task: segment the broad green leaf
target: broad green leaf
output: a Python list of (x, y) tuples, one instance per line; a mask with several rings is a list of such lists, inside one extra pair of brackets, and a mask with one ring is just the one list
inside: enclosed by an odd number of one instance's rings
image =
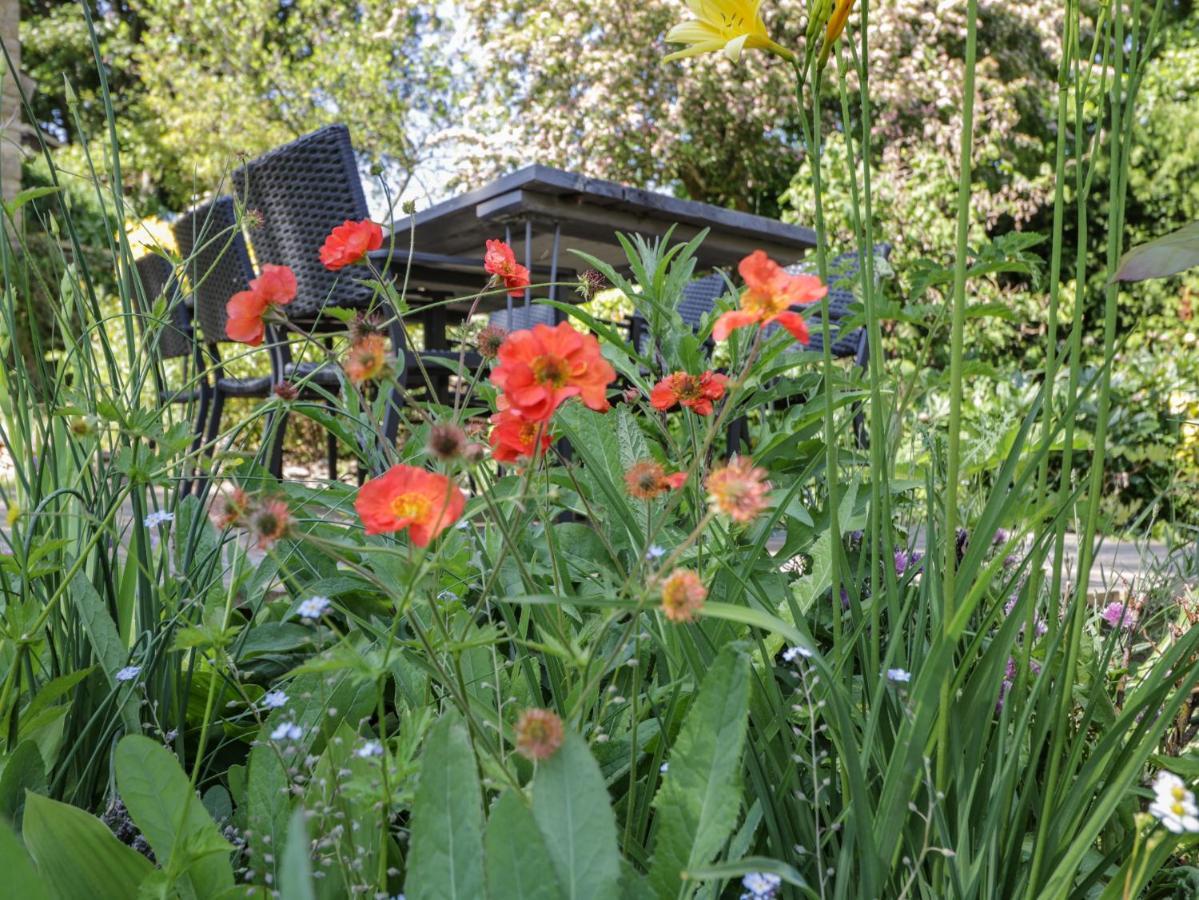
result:
[(408, 871), (405, 886), (405, 896), (410, 900), (473, 900), (485, 897), (482, 836), (483, 824), (482, 799), (475, 758), (466, 728), (456, 714), (447, 713), (431, 729), (424, 749), (412, 812), (412, 825)]
[[(127, 664), (128, 649), (122, 639), (105, 603), (89, 580), (80, 572), (72, 581), (69, 595), (75, 607), (75, 612), (111, 688), (115, 690), (121, 686), (115, 679), (116, 673)], [(121, 706), (121, 716), (127, 731), (132, 734), (140, 731), (136, 702), (124, 702)]]
[(1111, 280), (1119, 282), (1136, 282), (1150, 279), (1165, 278), (1199, 265), (1199, 222), (1193, 222), (1175, 231), (1156, 239), (1132, 248), (1122, 256)]
[(533, 813), (567, 897), (573, 900), (608, 900), (621, 896), (621, 875), (615, 818), (599, 767), (582, 738), (569, 732), (559, 750), (539, 767), (533, 782)]
[(43, 879), (38, 874), (28, 853), (15, 833), (7, 823), (0, 821), (0, 862), (4, 875), (5, 895), (22, 900), (49, 900), (50, 894)]
[(316, 900), (316, 893), (313, 884), (310, 857), (310, 843), (303, 808), (297, 808), (290, 820), (279, 885), (281, 896), (290, 900)]
[(566, 896), (555, 875), (553, 864), (532, 812), (515, 791), (509, 789), (499, 799), (491, 810), (485, 833), (485, 852), (488, 890), (492, 899), (509, 898), (516, 900), (556, 900)]
[(15, 750), (8, 757), (3, 772), (0, 776), (0, 817), (6, 818), (18, 828), (20, 825), (27, 791), (35, 793), (45, 791), (47, 787), (45, 768), (42, 756), (35, 742), (31, 740), (25, 740), (18, 744)]
[(710, 863), (721, 850), (736, 824), (741, 800), (740, 767), (745, 740), (749, 702), (749, 657), (739, 650), (728, 646), (721, 652), (705, 677), (672, 749), (668, 769), (654, 803), (658, 824), (649, 879), (659, 898), (690, 897), (697, 885), (683, 882), (688, 872)]
[(224, 840), (173, 754), (159, 743), (140, 735), (130, 735), (121, 740), (115, 752), (115, 768), (119, 792), (133, 819), (153, 849), (160, 865), (169, 872), (183, 873), (200, 897), (215, 894), (233, 884), (233, 874), (229, 856), (233, 848)]
[(28, 203), (36, 199), (56, 193), (61, 190), (61, 186), (47, 185), (28, 188), (18, 193), (12, 200), (4, 202), (4, 206), (10, 217), (15, 215), (18, 210)]
[(59, 900), (128, 900), (138, 895), (139, 885), (156, 870), (147, 859), (120, 842), (100, 820), (77, 808), (36, 794), (28, 794), (26, 802), (23, 835), (28, 850), (51, 892)]

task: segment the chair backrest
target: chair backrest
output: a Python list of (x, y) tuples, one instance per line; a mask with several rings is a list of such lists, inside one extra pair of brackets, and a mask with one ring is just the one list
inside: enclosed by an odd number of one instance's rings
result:
[[(865, 332), (863, 328), (856, 328), (842, 334), (837, 324), (850, 315), (849, 306), (858, 300), (854, 292), (854, 287), (858, 280), (859, 260), (856, 250), (836, 256), (828, 262), (830, 336), (833, 340), (831, 351), (832, 356), (838, 358), (859, 357), (859, 362), (864, 361), (864, 351)], [(823, 352), (823, 326), (821, 321), (820, 304), (814, 304), (811, 313), (807, 318), (810, 337), (809, 343), (805, 349), (812, 352)], [(816, 262), (812, 259), (787, 267), (787, 271), (793, 274), (816, 272)], [(876, 258), (887, 259), (891, 248), (886, 244), (875, 245), (874, 254)], [(876, 286), (879, 277), (876, 267)]]
[(516, 305), (511, 311), (506, 309), (494, 311), (489, 316), (489, 322), (510, 332), (531, 328), (538, 323), (553, 326), (557, 324), (557, 312), (555, 308), (543, 305)]
[(225, 196), (216, 199), (179, 218), (173, 227), (195, 303), (196, 317), (206, 341), (212, 343), (227, 341), (226, 326), (226, 303), (233, 294), (246, 288), (254, 273), (242, 233), (238, 224), (232, 197)]
[(259, 267), (266, 263), (291, 266), (297, 278), (298, 297), (284, 308), (289, 318), (309, 321), (317, 317), (325, 306), (354, 309), (368, 308), (375, 293), (352, 276), (328, 271), (319, 260), (319, 250), (331, 230), (344, 221), (368, 218), (368, 210), (348, 131), (342, 124), (322, 128), (261, 156), (233, 172), (234, 191), (247, 209), (261, 216), (261, 224), (249, 234)]
[(722, 273), (715, 273), (688, 283), (684, 289), (677, 310), (685, 323), (695, 329), (699, 328), (704, 315), (711, 312), (717, 300), (727, 292), (727, 283)]
[[(167, 303), (167, 322), (157, 336), (157, 351), (162, 358), (175, 358), (188, 355), (192, 349), (192, 311), (182, 296), (172, 263), (161, 255), (150, 253), (138, 259), (135, 266), (141, 288), (141, 296), (134, 292), (134, 299), (141, 313), (146, 314), (152, 308), (159, 297), (165, 295)], [(145, 307), (141, 306), (144, 295)]]

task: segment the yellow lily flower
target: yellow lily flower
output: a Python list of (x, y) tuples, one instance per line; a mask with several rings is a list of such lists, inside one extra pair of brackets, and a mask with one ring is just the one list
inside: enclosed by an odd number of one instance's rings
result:
[(743, 49), (764, 49), (788, 60), (794, 60), (794, 53), (770, 39), (760, 13), (761, 0), (685, 0), (695, 18), (674, 26), (666, 36), (668, 42), (688, 45), (685, 49), (666, 55), (664, 62), (721, 50), (732, 61), (737, 62)]
[(825, 39), (825, 43), (830, 45), (837, 40), (843, 31), (850, 13), (856, 0), (837, 0), (836, 6), (828, 21)]

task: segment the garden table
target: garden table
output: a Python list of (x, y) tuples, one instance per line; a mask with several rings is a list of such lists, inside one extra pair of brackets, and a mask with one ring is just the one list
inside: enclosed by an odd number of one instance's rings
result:
[[(562, 254), (566, 248), (581, 250), (621, 269), (627, 268), (624, 252), (615, 236), (616, 231), (660, 238), (674, 225), (673, 239), (688, 240), (704, 228), (711, 229), (696, 254), (698, 270), (732, 266), (756, 248), (784, 263), (794, 263), (815, 246), (815, 233), (810, 229), (756, 215), (591, 178), (541, 165), (531, 165), (483, 186), (437, 204), (396, 225), (390, 269), (398, 277), (408, 268), (408, 297), (418, 309), (423, 302), (459, 298), (419, 313), (425, 326), (425, 346), (430, 349), (445, 348), (445, 314), (465, 315), (482, 283), (482, 252), (487, 239), (504, 238), (533, 273), (533, 281), (561, 282), (573, 277), (585, 264), (573, 254)], [(513, 298), (496, 293), (482, 299), (479, 312), (511, 307)], [(577, 300), (572, 290), (559, 297), (557, 286), (549, 288), (549, 299)], [(388, 265), (387, 249), (371, 254), (374, 263)], [(409, 262), (409, 242), (417, 250)], [(525, 291), (524, 303), (531, 303), (531, 291)]]

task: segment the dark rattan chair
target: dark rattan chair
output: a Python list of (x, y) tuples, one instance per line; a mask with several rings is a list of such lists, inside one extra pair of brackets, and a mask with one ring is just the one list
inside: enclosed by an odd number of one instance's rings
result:
[[(159, 402), (163, 404), (195, 404), (195, 436), (190, 450), (194, 455), (200, 447), (211, 396), (210, 386), (193, 330), (193, 310), (183, 295), (172, 263), (164, 256), (149, 254), (135, 261), (137, 283), (134, 287), (134, 300), (143, 321), (143, 334), (151, 343), (150, 350), (159, 362), (171, 359), (183, 359), (184, 386), (177, 388), (166, 387), (161, 366), (155, 364), (154, 371)], [(148, 317), (160, 297), (166, 297), (166, 320), (160, 328), (154, 328)], [(188, 494), (192, 482), (189, 476), (182, 485), (182, 494)]]
[(241, 378), (225, 374), (219, 345), (230, 342), (226, 332), (226, 303), (233, 294), (244, 289), (254, 274), (231, 197), (220, 197), (179, 218), (173, 228), (184, 264), (195, 307), (195, 317), (201, 331), (209, 367), (213, 375), (213, 401), (205, 435), (205, 444), (210, 455), (219, 434), (226, 398), (266, 399), (280, 373)]

